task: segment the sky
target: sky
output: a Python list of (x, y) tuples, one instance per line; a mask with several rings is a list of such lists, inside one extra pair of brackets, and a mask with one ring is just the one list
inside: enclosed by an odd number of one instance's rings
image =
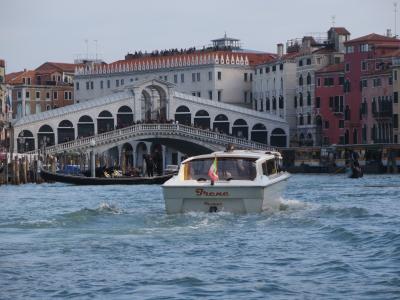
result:
[[(121, 59), (129, 52), (158, 50), (176, 48), (202, 47), (210, 44), (211, 39), (220, 38), (226, 31), (227, 36), (241, 39), (243, 48), (276, 53), (276, 43), (286, 43), (287, 40), (317, 33), (325, 33), (332, 25), (333, 15), (335, 26), (348, 28), (353, 39), (370, 33), (384, 34), (389, 27), (395, 34), (395, 22), (400, 33), (400, 14), (394, 12), (394, 1), (388, 0), (261, 0), (203, 0), (199, 1), (185, 0), (62, 0), (0, 0), (0, 59), (6, 60), (6, 73), (29, 69), (34, 69), (46, 61), (72, 63), (77, 56), (96, 55), (108, 63)], [(400, 11), (400, 2), (397, 10)]]

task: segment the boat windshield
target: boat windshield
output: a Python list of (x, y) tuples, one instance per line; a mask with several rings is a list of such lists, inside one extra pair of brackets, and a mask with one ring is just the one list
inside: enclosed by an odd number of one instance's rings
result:
[[(256, 158), (221, 157), (223, 158), (218, 157), (217, 160), (217, 173), (220, 180), (254, 180), (256, 176)], [(210, 179), (208, 174), (211, 166), (214, 162), (214, 158), (209, 158), (207, 159), (200, 159), (192, 160), (184, 164), (184, 180), (206, 180)]]

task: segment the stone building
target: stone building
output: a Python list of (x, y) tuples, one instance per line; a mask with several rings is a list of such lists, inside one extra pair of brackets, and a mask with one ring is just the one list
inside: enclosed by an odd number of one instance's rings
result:
[[(97, 64), (77, 67), (75, 74), (75, 101), (80, 102), (112, 94), (115, 89), (140, 81), (156, 78), (174, 84), (177, 91), (209, 100), (246, 106), (250, 106), (250, 102), (252, 86), (252, 75), (255, 65), (272, 59), (276, 56), (273, 54), (242, 49), (238, 39), (229, 38), (225, 34), (224, 38), (213, 40), (212, 46), (199, 49), (191, 48), (183, 50), (173, 49), (148, 53), (137, 52), (126, 55), (125, 59), (108, 64)], [(149, 94), (155, 92), (148, 90)]]
[(7, 74), (7, 82), (12, 88), (12, 98), (13, 118), (18, 119), (25, 116), (38, 113), (60, 107), (73, 104), (74, 103), (73, 86), (73, 80), (75, 64), (61, 63), (46, 62), (34, 70), (28, 70)]

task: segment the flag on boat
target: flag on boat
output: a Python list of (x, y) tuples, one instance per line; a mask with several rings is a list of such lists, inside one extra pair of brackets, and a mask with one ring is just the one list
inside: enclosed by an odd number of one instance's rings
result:
[(217, 171), (217, 158), (215, 157), (213, 162), (210, 167), (208, 173), (208, 175), (211, 179), (211, 181), (215, 181), (219, 180), (219, 179)]

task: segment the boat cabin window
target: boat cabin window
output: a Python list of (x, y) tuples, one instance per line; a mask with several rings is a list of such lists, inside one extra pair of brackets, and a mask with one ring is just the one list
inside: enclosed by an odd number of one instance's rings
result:
[[(228, 158), (217, 158), (217, 173), (220, 180), (254, 180), (256, 176), (256, 159), (250, 158), (226, 157)], [(210, 158), (208, 159), (198, 159), (187, 162), (184, 165), (184, 180), (209, 180), (208, 172), (209, 172), (211, 166), (214, 162), (214, 158)]]
[(266, 161), (262, 164), (263, 173), (264, 175), (269, 176), (277, 173), (277, 168), (276, 161), (275, 159), (271, 159)]

